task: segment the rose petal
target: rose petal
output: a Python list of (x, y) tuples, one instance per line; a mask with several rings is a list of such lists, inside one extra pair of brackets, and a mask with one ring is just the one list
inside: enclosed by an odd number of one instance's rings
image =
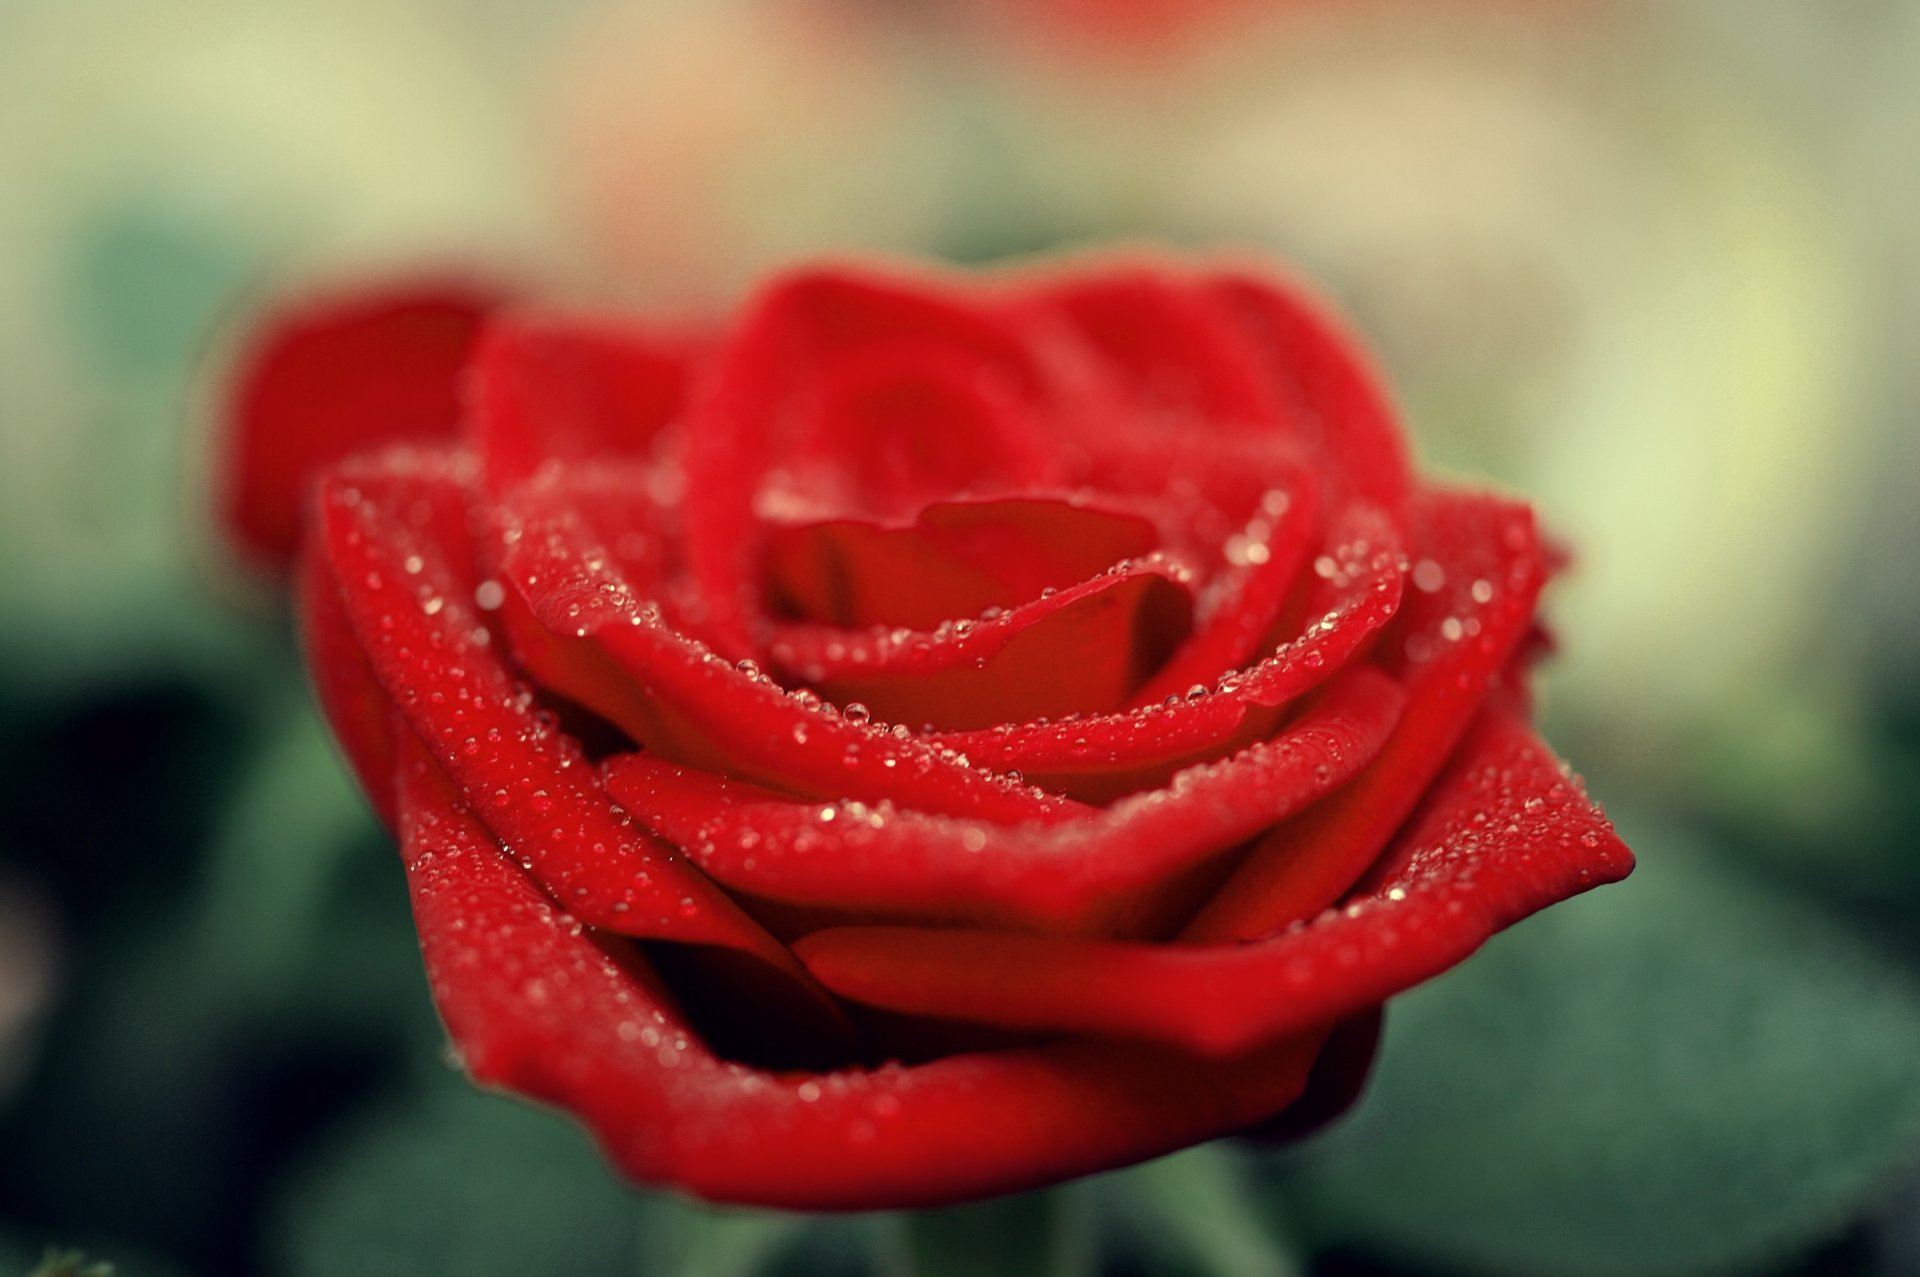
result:
[(1383, 391), (1387, 379), (1368, 360), (1363, 343), (1336, 320), (1331, 308), (1312, 299), (1309, 290), (1295, 282), (1283, 288), (1265, 271), (1221, 273), (1207, 284), (1219, 312), (1231, 317), (1285, 405), (1283, 412), (1322, 457), (1331, 492), (1337, 499), (1356, 496), (1397, 512), (1414, 488), (1411, 468), (1396, 415)]
[(974, 379), (996, 383), (995, 398), (1017, 400), (1032, 394), (1033, 376), (1019, 343), (959, 294), (951, 295), (930, 282), (891, 280), (858, 272), (816, 270), (776, 279), (750, 306), (729, 340), (717, 352), (704, 395), (697, 396), (690, 413), (685, 514), (692, 574), (712, 609), (712, 627), (719, 650), (735, 659), (753, 655), (752, 621), (758, 610), (754, 564), (759, 560), (762, 522), (755, 505), (769, 469), (795, 454), (800, 437), (821, 438), (817, 416), (808, 429), (795, 410), (806, 402), (799, 388), (830, 374), (832, 367), (878, 347), (940, 349), (945, 360), (970, 362)]
[(852, 1210), (927, 1207), (1031, 1187), (1126, 1164), (1253, 1125), (1279, 1112), (1300, 1094), (1323, 1034), (1315, 1031), (1230, 1061), (1208, 1063), (1135, 1046), (1090, 1042), (953, 1055), (928, 1064), (819, 1075), (763, 1072), (718, 1060), (687, 1027), (639, 963), (618, 961), (536, 891), (493, 845), (482, 827), (431, 794), (410, 788), (403, 806), (405, 855), (427, 971), (442, 1016), (474, 1080), (554, 1103), (581, 1117), (617, 1165), (640, 1182), (671, 1186), (710, 1200), (794, 1209)]
[(1385, 1007), (1375, 1007), (1341, 1021), (1334, 1027), (1316, 1059), (1301, 1099), (1271, 1120), (1238, 1133), (1239, 1138), (1263, 1145), (1277, 1145), (1300, 1140), (1329, 1126), (1359, 1101), (1374, 1065), (1382, 1035)]
[(663, 428), (676, 420), (682, 411), (695, 359), (706, 343), (690, 334), (645, 331), (628, 322), (536, 313), (514, 313), (494, 318), (472, 356), (473, 404), (469, 431), (490, 485), (503, 491), (545, 465), (574, 466), (601, 456), (643, 458)]
[(1099, 1034), (1148, 1040), (1222, 1059), (1366, 1008), (1461, 961), (1495, 932), (1554, 902), (1628, 873), (1632, 859), (1607, 822), (1522, 718), (1498, 705), (1485, 714), (1397, 848), (1377, 889), (1264, 941), (1224, 945), (1145, 945), (1023, 934), (875, 927), (828, 930), (801, 939), (794, 950), (823, 983), (843, 997), (899, 1011), (1022, 1029)]
[(937, 733), (927, 738), (998, 770), (1017, 771), (1036, 783), (1086, 801), (1101, 801), (1164, 783), (1180, 767), (1211, 759), (1270, 734), (1289, 704), (1337, 672), (1372, 640), (1399, 608), (1403, 573), (1395, 529), (1377, 509), (1354, 505), (1335, 524), (1324, 556), (1325, 577), (1317, 574), (1305, 600), (1302, 632), (1246, 671), (1228, 675), (1213, 687), (1202, 685), (1173, 702), (1120, 713), (1093, 715), (1062, 722), (1016, 724), (984, 731)]
[(1197, 632), (1137, 694), (1135, 705), (1155, 705), (1196, 685), (1211, 687), (1271, 644), (1271, 638), (1321, 529), (1315, 486), (1297, 481), (1288, 488), (1271, 488), (1260, 512), (1223, 543), (1230, 571), (1212, 584), (1202, 602), (1203, 618)]
[(389, 829), (397, 827), (397, 800), (395, 792), (398, 758), (392, 730), (392, 702), (377, 679), (348, 616), (319, 537), (303, 541), (297, 569), (296, 586), (304, 655), (323, 714), (373, 808)]
[(1278, 426), (1287, 408), (1232, 321), (1183, 270), (1147, 263), (1126, 267), (1107, 262), (1095, 270), (1056, 273), (1018, 292), (1009, 309), (1031, 324), (1035, 312), (1062, 319), (1096, 353), (1103, 373), (1127, 403), (1130, 427), (1149, 430), (1192, 423), (1211, 435), (1250, 425)]
[(532, 697), (515, 687), (471, 602), (475, 583), (461, 565), (466, 512), (461, 494), (473, 468), (439, 453), (331, 474), (323, 484), (317, 530), (347, 618), (371, 668), (399, 713), (503, 842), (512, 846), (526, 868), (581, 921), (624, 935), (715, 945), (751, 954), (805, 986), (789, 955), (714, 885), (614, 807), (575, 742), (533, 712)]
[(1381, 659), (1406, 682), (1410, 698), (1401, 725), (1368, 772), (1335, 798), (1276, 831), (1250, 854), (1184, 933), (1190, 941), (1257, 939), (1338, 899), (1371, 864), (1444, 764), (1495, 678), (1527, 635), (1546, 569), (1530, 508), (1491, 497), (1430, 488), (1416, 497), (1410, 507), (1410, 529), (1415, 556), (1406, 606), (1384, 639)]
[(1038, 597), (1044, 590), (1069, 588), (1120, 562), (1144, 556), (1157, 548), (1159, 534), (1151, 522), (1137, 515), (1052, 498), (1029, 496), (1009, 499), (937, 502), (922, 508), (910, 526), (846, 519), (772, 527), (766, 553), (770, 596), (795, 617), (847, 628), (894, 626), (930, 631), (945, 621), (976, 617), (992, 608), (1010, 609)]
[(810, 370), (793, 397), (808, 407), (790, 442), (773, 455), (784, 464), (769, 477), (780, 481), (759, 497), (762, 511), (818, 508), (879, 518), (905, 518), (931, 502), (959, 494), (1029, 491), (1051, 476), (1047, 435), (1030, 416), (1012, 381), (984, 372), (977, 353), (905, 336), (884, 341)]
[(1176, 568), (1148, 561), (1117, 566), (1113, 571), (982, 621), (960, 621), (931, 633), (792, 625), (777, 627), (769, 652), (779, 665), (840, 705), (861, 704), (887, 722), (965, 730), (1080, 712), (1103, 712), (1123, 704), (1191, 630), (1192, 598)]
[(254, 335), (238, 359), (220, 426), (220, 507), (228, 533), (244, 556), (279, 571), (295, 557), (310, 484), (327, 464), (384, 443), (441, 439), (455, 434), (460, 408), (460, 375), (484, 319), (502, 300), (496, 292), (466, 283), (447, 281), (393, 286), (366, 293), (316, 299), (279, 315)]
[(1228, 760), (1182, 772), (1170, 786), (1046, 829), (1002, 826), (848, 803), (803, 803), (637, 754), (606, 764), (610, 792), (718, 881), (752, 895), (866, 917), (958, 922), (1089, 933), (1142, 928), (1157, 888), (1337, 789), (1378, 752), (1398, 718), (1402, 693), (1386, 674), (1362, 666), (1346, 674), (1278, 738), (1252, 746)]
[(839, 715), (814, 697), (788, 693), (753, 669), (741, 669), (670, 626), (622, 578), (593, 530), (553, 491), (524, 487), (505, 507), (496, 550), (500, 568), (540, 631), (515, 635), (523, 663), (543, 683), (606, 717), (646, 744), (671, 756), (800, 793), (894, 802), (926, 811), (1004, 821), (1056, 821), (1069, 815), (1068, 806), (1011, 781), (979, 774), (958, 754)]

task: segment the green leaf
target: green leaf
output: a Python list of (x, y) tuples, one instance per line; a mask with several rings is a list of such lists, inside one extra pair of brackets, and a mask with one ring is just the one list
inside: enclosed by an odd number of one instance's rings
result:
[(448, 1071), (442, 1086), (364, 1115), (339, 1142), (293, 1177), (280, 1202), (282, 1270), (298, 1277), (362, 1277), (366, 1274), (460, 1274), (464, 1277), (514, 1277), (563, 1272), (570, 1277), (631, 1277), (641, 1269), (636, 1256), (640, 1208), (577, 1127), (558, 1115), (477, 1091)]
[(1288, 1156), (1292, 1198), (1328, 1235), (1423, 1262), (1497, 1273), (1654, 1277), (1786, 1259), (1842, 1229), (1920, 1149), (1920, 989), (1881, 956), (1807, 903), (1744, 878), (1667, 828), (1628, 833), (1641, 861), (1634, 878), (1551, 910), (1499, 938), (1462, 970), (1396, 1002), (1373, 1091), (1346, 1124)]
[(285, 1000), (294, 974), (317, 947), (327, 893), (347, 857), (384, 841), (364, 799), (359, 794), (310, 700), (303, 694), (285, 710), (275, 730), (261, 744), (212, 850), (198, 936), (209, 978), (223, 978), (265, 1005)]

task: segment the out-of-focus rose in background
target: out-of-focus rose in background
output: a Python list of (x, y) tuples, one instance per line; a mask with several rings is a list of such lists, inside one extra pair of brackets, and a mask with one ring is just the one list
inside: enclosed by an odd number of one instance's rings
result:
[[(0, 1269), (29, 1267), (44, 1243), (79, 1244), (135, 1273), (928, 1271), (937, 1239), (964, 1237), (988, 1259), (1050, 1237), (1060, 1272), (1909, 1273), (1920, 1260), (1920, 935), (1920, 644), (1920, 360), (1920, 10), (1899, 0), (1785, 7), (1649, 0), (1207, 0), (564, 0), (340, 0), (286, 7), (235, 0), (17, 0), (0, 11), (0, 1170)], [(1069, 1206), (998, 1205), (941, 1222), (715, 1215), (621, 1191), (561, 1120), (467, 1093), (440, 1060), (395, 865), (312, 719), (287, 636), (208, 548), (201, 468), (210, 361), (269, 297), (432, 269), (548, 297), (701, 312), (793, 256), (884, 251), (980, 262), (1120, 239), (1278, 255), (1339, 298), (1377, 347), (1428, 458), (1532, 493), (1574, 558), (1548, 604), (1562, 642), (1548, 679), (1547, 730), (1618, 816), (1643, 865), (1630, 883), (1528, 924), (1394, 1011), (1373, 1092), (1341, 1126), (1284, 1154), (1220, 1145), (1073, 1190)]]

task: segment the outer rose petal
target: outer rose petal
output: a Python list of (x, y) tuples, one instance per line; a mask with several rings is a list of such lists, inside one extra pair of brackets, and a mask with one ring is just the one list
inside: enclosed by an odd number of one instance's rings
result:
[(1223, 761), (1183, 771), (1168, 789), (1142, 794), (1054, 827), (1002, 826), (857, 805), (806, 803), (673, 766), (641, 754), (609, 760), (609, 790), (720, 882), (752, 895), (856, 915), (1085, 932), (1152, 929), (1159, 891), (1175, 879), (1336, 789), (1378, 753), (1398, 718), (1402, 693), (1384, 673), (1362, 667), (1344, 676), (1283, 733)]
[(1416, 555), (1408, 601), (1385, 640), (1392, 647), (1380, 657), (1399, 671), (1410, 693), (1406, 715), (1387, 747), (1352, 787), (1274, 832), (1255, 848), (1186, 930), (1186, 940), (1214, 942), (1258, 938), (1329, 905), (1349, 889), (1431, 785), (1498, 674), (1525, 639), (1546, 573), (1531, 509), (1488, 497), (1432, 489), (1415, 500), (1410, 514)]
[(470, 602), (474, 583), (458, 562), (465, 518), (457, 463), (429, 455), (408, 472), (396, 460), (348, 478), (332, 477), (323, 492), (317, 536), (321, 538), (346, 616), (373, 672), (412, 732), (478, 808), (495, 835), (513, 846), (526, 868), (582, 921), (617, 934), (730, 949), (758, 960), (829, 1021), (839, 1018), (785, 950), (703, 876), (629, 820), (608, 799), (576, 743), (531, 712), (531, 697), (518, 696), (490, 641)]
[(318, 699), (334, 735), (374, 809), (390, 830), (397, 827), (396, 783), (398, 755), (393, 729), (391, 699), (379, 682), (348, 616), (319, 538), (308, 538), (302, 546), (296, 584), (304, 652)]
[(641, 963), (618, 960), (536, 890), (426, 769), (414, 769), (403, 787), (402, 839), (427, 970), (441, 1014), (474, 1079), (560, 1105), (581, 1118), (627, 1175), (719, 1201), (798, 1209), (853, 1210), (933, 1206), (1032, 1187), (1130, 1163), (1247, 1127), (1278, 1113), (1301, 1093), (1324, 1032), (1317, 1030), (1233, 1060), (1210, 1063), (1143, 1047), (1087, 1042), (949, 1056), (926, 1065), (818, 1075), (767, 1073), (717, 1060), (685, 1025)]
[(467, 426), (490, 485), (503, 490), (547, 464), (578, 465), (605, 456), (643, 457), (658, 435), (682, 410), (701, 340), (685, 333), (639, 333), (629, 324), (587, 317), (516, 313), (494, 319), (473, 354), (473, 405)]
[(1459, 962), (1500, 929), (1563, 898), (1627, 875), (1632, 858), (1557, 759), (1512, 709), (1490, 707), (1392, 854), (1376, 885), (1344, 907), (1258, 943), (1217, 946), (1121, 944), (1061, 937), (874, 927), (824, 931), (800, 940), (795, 951), (826, 986), (842, 996), (895, 1010), (1026, 1029), (1140, 1038), (1216, 1057), (1233, 1058), (1264, 1043), (1360, 1011)]
[(384, 288), (376, 292), (318, 299), (282, 315), (254, 338), (240, 358), (221, 426), (221, 507), (228, 531), (246, 557), (282, 570), (295, 556), (309, 483), (329, 464), (387, 442), (440, 440), (455, 434), (460, 406), (460, 378), (480, 326), (502, 298), (491, 290), (451, 281)]

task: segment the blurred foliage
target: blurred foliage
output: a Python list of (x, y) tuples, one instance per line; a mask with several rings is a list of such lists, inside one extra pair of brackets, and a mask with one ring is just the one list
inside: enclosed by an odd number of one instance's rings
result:
[(1920, 1089), (1913, 1086), (1913, 1061), (1920, 1058), (1920, 984), (1894, 960), (1799, 898), (1756, 881), (1692, 837), (1655, 822), (1621, 821), (1642, 862), (1626, 885), (1574, 901), (1498, 938), (1453, 977), (1403, 996), (1390, 1017), (1392, 1039), (1368, 1103), (1336, 1131), (1290, 1160), (1285, 1195), (1335, 1237), (1378, 1245), (1403, 1255), (1439, 1257), (1463, 1271), (1603, 1277), (1748, 1269), (1844, 1230), (1863, 1204), (1876, 1204), (1890, 1174), (1920, 1162)]
[[(1920, 645), (1919, 364), (1906, 348), (1920, 314), (1920, 8), (1897, 0), (1753, 9), (1709, 1), (1203, 6), (1220, 27), (1176, 50), (1028, 39), (1019, 6), (771, 0), (339, 1), (283, 8), (236, 0), (21, 0), (0, 15), (0, 941), (0, 1273), (32, 1273), (53, 1244), (128, 1274), (864, 1274), (935, 1277), (972, 1271), (1271, 1277), (1293, 1274), (1909, 1273), (1920, 1269)], [(1119, 237), (1249, 243), (1304, 263), (1373, 334), (1429, 454), (1536, 493), (1581, 554), (1552, 603), (1567, 648), (1549, 687), (1548, 732), (1624, 810), (1643, 867), (1629, 882), (1539, 917), (1394, 1007), (1373, 1093), (1343, 1125), (1285, 1154), (1216, 1145), (1047, 1195), (907, 1219), (811, 1220), (704, 1208), (622, 1189), (565, 1119), (474, 1091), (443, 1062), (397, 865), (309, 708), (289, 634), (222, 570), (202, 520), (209, 361), (266, 296), (297, 282), (424, 260), (482, 260), (575, 297), (710, 306), (780, 257), (827, 248), (909, 250), (974, 262)]]
[(113, 1277), (114, 1269), (112, 1265), (104, 1263), (90, 1263), (78, 1252), (54, 1252), (50, 1251), (31, 1277)]

